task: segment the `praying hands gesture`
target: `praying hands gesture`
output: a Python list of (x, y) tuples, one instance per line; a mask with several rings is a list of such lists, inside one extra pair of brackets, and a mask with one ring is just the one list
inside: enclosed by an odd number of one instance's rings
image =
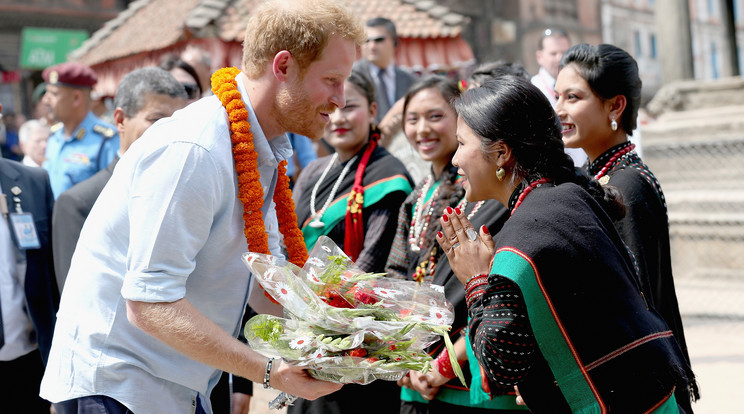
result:
[(460, 282), (464, 284), (473, 276), (483, 274), (488, 274), (490, 270), (490, 261), (493, 255), (495, 244), (485, 225), (477, 233), (464, 213), (458, 208), (447, 207), (441, 219), (442, 231), (438, 232), (436, 239), (446, 255), (453, 271)]

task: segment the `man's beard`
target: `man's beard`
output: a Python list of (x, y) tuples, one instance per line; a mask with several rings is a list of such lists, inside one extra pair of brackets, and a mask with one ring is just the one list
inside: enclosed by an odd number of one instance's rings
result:
[(320, 112), (327, 113), (331, 113), (336, 107), (332, 105), (326, 106), (316, 105), (311, 101), (306, 90), (301, 87), (302, 81), (300, 80), (279, 90), (274, 103), (274, 108), (277, 115), (277, 121), (284, 130), (308, 137), (312, 139), (318, 139), (322, 137), (325, 125), (325, 123), (321, 121)]

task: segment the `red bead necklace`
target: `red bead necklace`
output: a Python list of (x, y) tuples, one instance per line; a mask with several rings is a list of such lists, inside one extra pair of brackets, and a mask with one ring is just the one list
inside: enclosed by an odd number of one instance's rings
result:
[(525, 188), (522, 191), (518, 197), (518, 199), (511, 211), (510, 215), (513, 215), (516, 210), (521, 204), (528, 194), (536, 187), (546, 183), (550, 182), (551, 180), (547, 178), (541, 178), (532, 182)]
[[(635, 148), (635, 144), (631, 144), (621, 149), (614, 154), (613, 155), (602, 168), (594, 177), (596, 180), (600, 180), (604, 176), (605, 176), (610, 169), (619, 158), (633, 150)], [(607, 184), (606, 183), (599, 182), (602, 184)]]

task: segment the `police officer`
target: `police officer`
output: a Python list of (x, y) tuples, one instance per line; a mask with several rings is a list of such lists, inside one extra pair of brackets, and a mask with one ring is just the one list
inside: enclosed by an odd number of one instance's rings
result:
[(43, 166), (49, 173), (51, 185), (55, 198), (68, 188), (90, 177), (100, 170), (105, 168), (114, 158), (119, 147), (119, 137), (115, 127), (102, 121), (91, 112), (91, 88), (97, 81), (97, 76), (91, 68), (76, 62), (66, 62), (45, 69), (42, 75), (47, 84), (47, 91), (43, 98), (44, 102), (50, 106), (54, 119), (59, 122), (52, 127), (53, 132), (48, 142), (45, 161)]

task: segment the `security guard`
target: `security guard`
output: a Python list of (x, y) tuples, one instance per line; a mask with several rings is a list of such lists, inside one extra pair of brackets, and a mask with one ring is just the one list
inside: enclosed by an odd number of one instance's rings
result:
[(67, 62), (44, 69), (42, 75), (47, 84), (43, 100), (51, 109), (57, 123), (52, 128), (53, 132), (48, 141), (45, 161), (43, 166), (49, 173), (52, 188), (55, 198), (72, 186), (90, 177), (100, 170), (105, 168), (114, 159), (119, 147), (119, 136), (115, 127), (101, 120), (90, 111), (91, 101), (90, 95), (92, 86), (97, 82), (97, 76), (91, 68), (76, 62)]

